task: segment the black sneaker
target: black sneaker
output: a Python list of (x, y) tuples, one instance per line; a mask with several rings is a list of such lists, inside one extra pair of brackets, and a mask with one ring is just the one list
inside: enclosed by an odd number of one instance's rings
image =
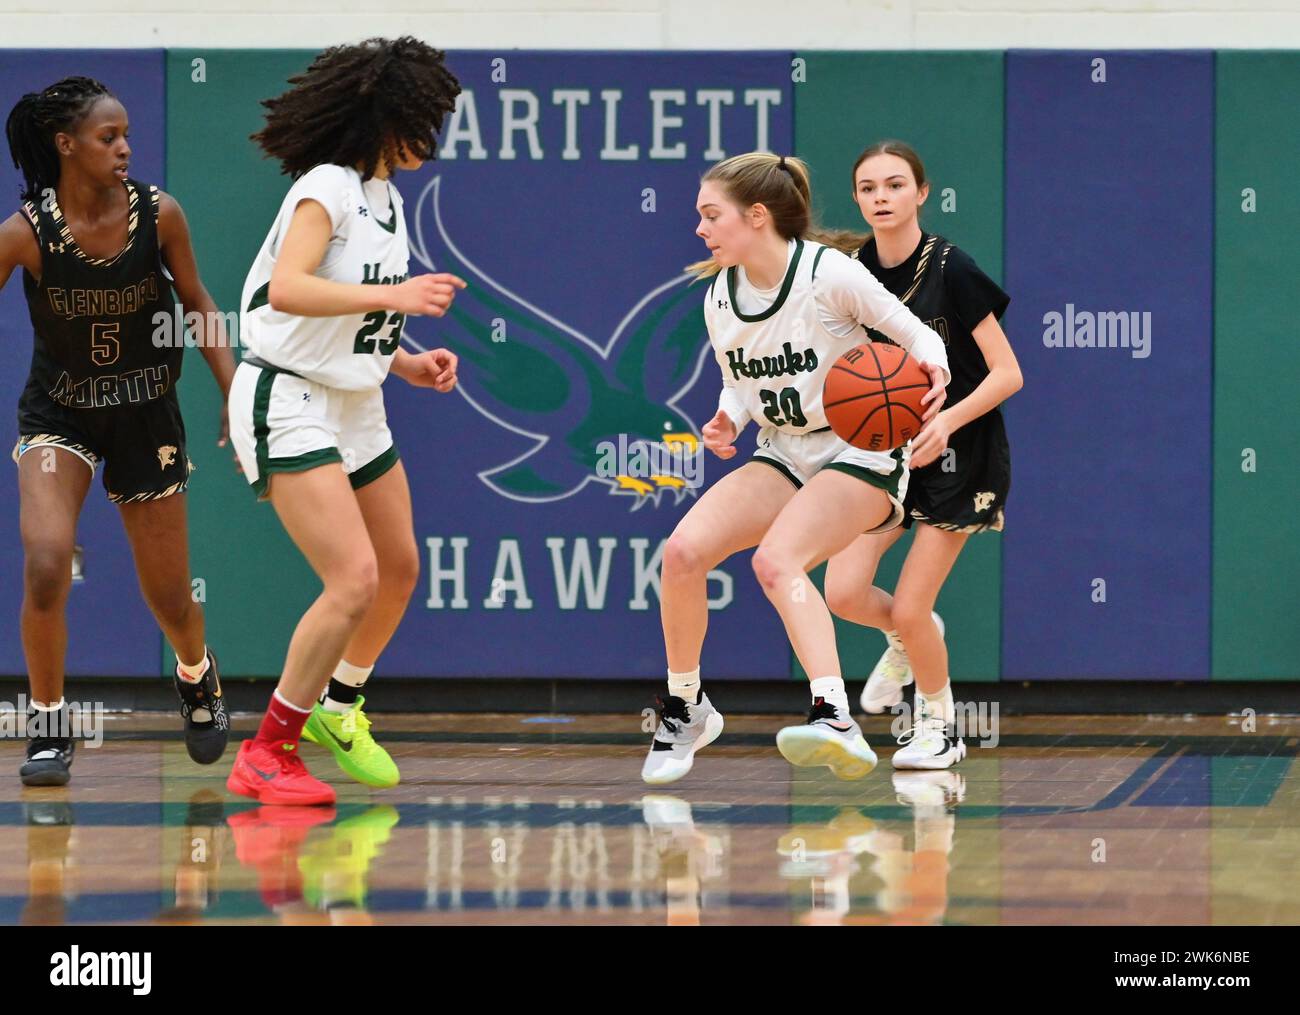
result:
[(75, 742), (72, 738), (32, 737), (28, 743), (25, 762), (20, 769), (20, 779), (25, 786), (64, 786), (70, 781), (70, 768), (75, 752)]
[(181, 700), (181, 714), (185, 722), (185, 736), (187, 750), (192, 760), (200, 764), (213, 764), (221, 758), (226, 748), (229, 736), (229, 719), (221, 688), (217, 659), (209, 649), (207, 656), (210, 665), (199, 683), (191, 683), (181, 679), (178, 670), (174, 678), (175, 687)]

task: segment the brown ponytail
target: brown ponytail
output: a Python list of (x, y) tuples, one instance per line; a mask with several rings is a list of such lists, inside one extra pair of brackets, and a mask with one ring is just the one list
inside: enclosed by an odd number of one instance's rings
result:
[[(729, 158), (713, 166), (702, 178), (702, 182), (717, 182), (733, 202), (744, 208), (761, 203), (767, 208), (778, 235), (786, 239), (807, 239), (850, 253), (857, 249), (867, 237), (863, 234), (842, 230), (825, 230), (813, 224), (811, 188), (807, 165), (801, 158), (764, 152), (752, 152)], [(700, 278), (712, 276), (720, 270), (716, 262), (711, 258), (690, 264), (686, 270)]]

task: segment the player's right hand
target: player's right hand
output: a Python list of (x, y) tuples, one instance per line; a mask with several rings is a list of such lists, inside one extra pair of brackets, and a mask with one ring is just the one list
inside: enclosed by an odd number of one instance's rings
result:
[(403, 314), (442, 317), (452, 302), (457, 290), (466, 288), (466, 281), (447, 272), (417, 276), (392, 287), (389, 309)]
[(702, 432), (705, 447), (712, 451), (721, 459), (727, 460), (735, 456), (737, 449), (733, 446), (737, 435), (736, 427), (724, 410), (719, 409), (716, 415), (703, 427)]

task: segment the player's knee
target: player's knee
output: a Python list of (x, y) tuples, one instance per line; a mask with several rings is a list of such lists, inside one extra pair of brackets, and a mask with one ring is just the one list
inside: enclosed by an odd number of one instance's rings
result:
[(673, 532), (665, 543), (662, 561), (663, 577), (668, 580), (693, 574), (706, 569), (707, 562), (696, 540), (688, 534), (680, 532)]
[(169, 630), (182, 627), (188, 622), (192, 612), (198, 608), (193, 598), (189, 586), (181, 589), (150, 593), (147, 597), (147, 602), (155, 618), (163, 628)]
[(413, 541), (401, 553), (386, 561), (380, 575), (382, 594), (405, 601), (410, 599), (418, 583), (420, 570), (420, 556)]
[(71, 585), (72, 552), (71, 547), (46, 543), (29, 543), (25, 548), (25, 564), (24, 569), (25, 591), (29, 605), (37, 610), (45, 610), (57, 607), (63, 600)]
[(836, 616), (847, 618), (852, 614), (859, 611), (859, 602), (866, 584), (860, 575), (849, 577), (828, 568), (824, 584), (824, 595), (828, 609)]
[(891, 620), (896, 631), (905, 639), (913, 634), (923, 632), (926, 626), (932, 624), (931, 609), (928, 604), (895, 598), (891, 611)]
[(326, 592), (351, 621), (359, 620), (369, 609), (374, 602), (379, 588), (379, 574), (376, 560), (372, 554), (354, 559), (326, 582)]
[(770, 547), (760, 545), (753, 555), (752, 564), (756, 578), (765, 591), (770, 591), (777, 586), (783, 576), (791, 570), (789, 563), (784, 554)]

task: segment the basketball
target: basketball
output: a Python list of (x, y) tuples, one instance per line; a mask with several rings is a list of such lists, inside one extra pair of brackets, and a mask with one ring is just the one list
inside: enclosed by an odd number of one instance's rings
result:
[(827, 421), (838, 436), (858, 448), (874, 451), (887, 451), (899, 446), (916, 436), (921, 428), (924, 411), (921, 400), (931, 386), (930, 377), (919, 362), (898, 346), (884, 343), (865, 343), (848, 350), (832, 365), (824, 384), (823, 405)]

